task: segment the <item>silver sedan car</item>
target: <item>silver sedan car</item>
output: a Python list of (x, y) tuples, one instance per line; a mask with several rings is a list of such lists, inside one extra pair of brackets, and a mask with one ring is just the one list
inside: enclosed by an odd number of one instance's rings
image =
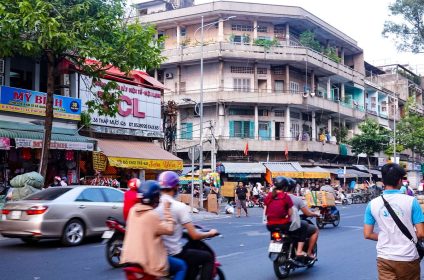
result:
[(31, 195), (20, 201), (8, 202), (1, 211), (0, 222), (0, 234), (5, 237), (16, 238), (21, 238), (24, 242), (33, 243), (41, 239), (55, 239), (60, 238), (63, 244), (68, 246), (72, 246), (80, 244), (86, 236), (101, 235), (107, 228), (105, 222), (108, 216), (112, 216), (118, 219), (122, 219), (123, 213), (123, 206), (124, 192), (113, 188), (96, 186), (76, 186), (74, 187), (53, 187)]

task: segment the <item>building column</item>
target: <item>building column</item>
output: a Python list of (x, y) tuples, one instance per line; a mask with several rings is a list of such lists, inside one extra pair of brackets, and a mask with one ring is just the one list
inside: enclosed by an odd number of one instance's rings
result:
[(40, 91), (40, 64), (39, 62), (35, 62), (34, 67), (33, 82), (32, 87), (34, 91)]
[(258, 86), (258, 82), (257, 67), (257, 62), (254, 62), (254, 92), (258, 92), (259, 91)]
[(225, 109), (224, 104), (220, 103), (218, 107), (218, 127), (217, 136), (220, 137), (224, 136), (225, 120)]
[(288, 93), (290, 90), (290, 69), (289, 65), (286, 65), (285, 68), (285, 74), (284, 89), (285, 93)]
[(290, 46), (290, 27), (288, 23), (285, 26), (286, 32), (285, 30), (286, 44), (288, 46)]
[(272, 120), (270, 123), (270, 131), (271, 135), (270, 136), (271, 140), (275, 140), (275, 120)]
[(180, 112), (181, 108), (180, 107), (177, 111), (176, 120), (176, 138), (177, 140), (181, 138), (181, 116)]
[(327, 128), (330, 135), (331, 137), (332, 133), (332, 120), (331, 116), (328, 120), (328, 123)]
[(341, 94), (340, 98), (342, 102), (345, 102), (345, 87), (344, 83), (341, 83), (341, 92), (340, 96)]
[(345, 60), (345, 52), (344, 47), (341, 47), (341, 51), (340, 54), (341, 58), (340, 56), (341, 60), (340, 63), (343, 64), (344, 64)]
[(252, 44), (254, 43), (252, 42), (258, 38), (258, 30), (257, 32), (258, 24), (257, 19), (254, 19), (253, 22), (253, 40), (252, 39), (251, 44)]
[(156, 69), (154, 69), (154, 77), (157, 81), (158, 77), (158, 70)]
[(331, 80), (329, 77), (327, 80), (327, 99), (331, 99)]
[(258, 107), (259, 106), (255, 105), (254, 114), (254, 137), (255, 139), (259, 139), (259, 120), (258, 111)]
[(225, 41), (224, 38), (224, 22), (222, 18), (220, 18), (218, 24), (218, 42), (222, 42)]
[(177, 34), (176, 39), (177, 48), (181, 48), (182, 47), (181, 44), (181, 29), (180, 25), (177, 25), (176, 30)]
[(218, 75), (219, 81), (219, 91), (224, 91), (224, 62), (225, 61), (221, 60), (219, 62), (219, 71)]
[(316, 141), (316, 114), (315, 112), (312, 112), (312, 119), (311, 123), (312, 129), (312, 138), (311, 136), (312, 141)]
[(182, 93), (180, 92), (181, 76), (181, 65), (177, 65), (176, 70), (176, 79), (177, 77), (176, 81), (176, 85), (175, 89), (178, 95)]
[(311, 76), (310, 74), (311, 78), (311, 92), (315, 92), (316, 94), (315, 87), (315, 75), (314, 70), (311, 70)]
[(284, 140), (289, 141), (291, 140), (291, 124), (290, 113), (290, 109), (289, 105), (286, 109), (285, 113), (284, 132)]

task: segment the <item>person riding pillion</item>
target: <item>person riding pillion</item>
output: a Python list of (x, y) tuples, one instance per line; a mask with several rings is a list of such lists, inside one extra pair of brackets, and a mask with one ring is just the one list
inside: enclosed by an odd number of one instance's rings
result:
[(173, 198), (178, 194), (179, 180), (179, 175), (172, 171), (165, 171), (159, 175), (158, 179), (161, 189), (162, 196), (160, 206), (155, 210), (162, 216), (164, 213), (164, 207), (166, 203), (170, 203), (170, 211), (175, 221), (175, 229), (173, 234), (169, 236), (163, 236), (165, 246), (169, 255), (185, 261), (188, 266), (188, 271), (186, 277), (187, 280), (197, 279), (198, 269), (200, 265), (202, 267), (201, 271), (200, 280), (211, 280), (212, 278), (214, 266), (214, 256), (206, 251), (183, 247), (182, 242), (183, 229), (185, 228), (191, 239), (196, 240), (201, 240), (207, 238), (216, 236), (218, 234), (217, 230), (213, 229), (206, 233), (198, 232), (193, 224), (189, 209), (184, 203), (177, 201)]
[(184, 280), (187, 268), (185, 262), (172, 256), (168, 256), (161, 237), (163, 235), (172, 235), (174, 232), (174, 220), (170, 212), (170, 203), (166, 202), (163, 206), (163, 220), (157, 212), (153, 211), (159, 204), (160, 194), (160, 185), (155, 181), (150, 180), (142, 183), (138, 190), (138, 194), (139, 202), (130, 209), (128, 219), (121, 257), (121, 264), (131, 263), (140, 265), (146, 273), (156, 277), (163, 277), (169, 274), (173, 275), (173, 280)]

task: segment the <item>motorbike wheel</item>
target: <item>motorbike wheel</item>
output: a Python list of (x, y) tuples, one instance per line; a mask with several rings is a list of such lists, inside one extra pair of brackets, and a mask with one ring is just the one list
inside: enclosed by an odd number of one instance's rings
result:
[(336, 227), (339, 225), (340, 221), (340, 213), (338, 213), (334, 216), (336, 216), (334, 222), (333, 221), (333, 226)]
[(220, 270), (222, 269), (218, 267), (217, 270), (217, 274), (214, 278), (214, 280), (225, 280), (225, 276), (222, 270)]
[(282, 265), (277, 258), (277, 260), (273, 262), (273, 264), (274, 272), (278, 279), (284, 279), (288, 277), (290, 273), (290, 269), (288, 268), (283, 264)]
[(347, 205), (348, 203), (347, 199), (345, 199), (342, 201), (342, 205)]
[(123, 244), (123, 236), (121, 235), (114, 235), (106, 244), (105, 248), (106, 258), (108, 262), (112, 267), (116, 268), (123, 267), (120, 263), (120, 257)]
[(246, 205), (250, 208), (252, 208), (256, 205), (251, 201), (250, 200), (247, 204), (249, 205)]
[(319, 229), (320, 229), (324, 228), (324, 224), (325, 225), (322, 220), (321, 218), (317, 218), (316, 220), (316, 224)]

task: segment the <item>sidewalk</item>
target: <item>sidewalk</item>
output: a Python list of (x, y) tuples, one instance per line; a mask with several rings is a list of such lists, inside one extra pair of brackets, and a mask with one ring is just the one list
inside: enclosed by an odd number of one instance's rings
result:
[(193, 213), (192, 215), (193, 219), (194, 222), (203, 221), (220, 219), (229, 218), (233, 216), (234, 215), (226, 214), (225, 213), (225, 206), (222, 206), (221, 204), (218, 214), (214, 213), (211, 213), (204, 210), (197, 213)]

